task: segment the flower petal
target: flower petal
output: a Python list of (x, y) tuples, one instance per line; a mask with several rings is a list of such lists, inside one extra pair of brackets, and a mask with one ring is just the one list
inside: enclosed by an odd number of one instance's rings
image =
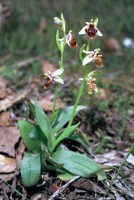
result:
[(93, 54), (94, 56), (94, 51), (89, 51), (83, 50), (83, 53), (92, 55)]
[(53, 77), (61, 75), (64, 71), (63, 69), (59, 69), (57, 70), (53, 73), (52, 74)]
[(87, 25), (83, 27), (79, 33), (79, 35), (86, 34), (85, 30), (88, 26)]
[(103, 35), (99, 30), (98, 28), (97, 31), (96, 35), (100, 36), (104, 36)]
[(60, 84), (64, 84), (64, 82), (60, 77), (56, 76), (54, 77), (54, 81), (60, 83)]
[(71, 46), (70, 43), (70, 39), (71, 37), (68, 33), (66, 36), (66, 43), (70, 46)]
[(83, 60), (82, 64), (85, 65), (92, 61), (93, 61), (93, 57), (91, 55), (87, 55), (89, 56), (86, 56)]

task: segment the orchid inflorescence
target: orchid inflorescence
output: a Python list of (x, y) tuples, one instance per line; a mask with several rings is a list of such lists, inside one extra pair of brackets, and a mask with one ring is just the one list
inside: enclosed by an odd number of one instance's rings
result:
[[(87, 49), (82, 49), (82, 53), (80, 53), (85, 55), (83, 59), (82, 57), (82, 65), (84, 66), (91, 62), (92, 62), (97, 66), (95, 67), (99, 68), (103, 67), (103, 64), (102, 55), (99, 54), (100, 50), (99, 48), (92, 51), (89, 50), (89, 43), (94, 37), (98, 36), (102, 36), (102, 34), (98, 28), (97, 26), (98, 24), (98, 18), (95, 20), (91, 19), (90, 22), (86, 22), (86, 26), (85, 26), (80, 30), (79, 35), (85, 34), (88, 38), (88, 42)], [(67, 34), (66, 31), (66, 26), (65, 21), (63, 15), (61, 15), (61, 19), (57, 17), (54, 18), (54, 22), (58, 25), (60, 29), (63, 33), (63, 37), (61, 38), (59, 38), (59, 29), (58, 32), (56, 40), (57, 44), (57, 45), (60, 51), (62, 52), (64, 51), (64, 47), (66, 44), (70, 47), (73, 48), (77, 48), (78, 46), (76, 42), (76, 37), (74, 37), (71, 29)], [(59, 76), (63, 74), (63, 71), (64, 69), (61, 62), (60, 63), (60, 68), (62, 68), (62, 74), (61, 71), (57, 71), (53, 73), (49, 72), (45, 74), (44, 79), (45, 77), (45, 90), (56, 82), (63, 84), (63, 80)], [(85, 81), (88, 89), (88, 93), (91, 94), (94, 92), (92, 91), (99, 92), (95, 83), (96, 79), (95, 78), (90, 76), (87, 74), (84, 79), (83, 77), (81, 80)], [(55, 76), (56, 74), (56, 78)]]

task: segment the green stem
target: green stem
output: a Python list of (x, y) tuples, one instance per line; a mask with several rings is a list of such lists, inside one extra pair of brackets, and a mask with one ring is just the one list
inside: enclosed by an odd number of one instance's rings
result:
[[(53, 121), (54, 118), (56, 113), (55, 109), (57, 100), (58, 92), (59, 88), (59, 84), (57, 84), (56, 87), (54, 97), (53, 106), (51, 118), (50, 120)], [(60, 50), (61, 53), (60, 60), (59, 64), (60, 62), (60, 67), (59, 65), (60, 69), (63, 69), (64, 71), (63, 63), (64, 55), (65, 43), (65, 39), (66, 35), (64, 33), (64, 42), (63, 47), (61, 52)], [(63, 79), (63, 75), (64, 75), (63, 73), (62, 77)]]
[(52, 113), (52, 114), (51, 118), (52, 122), (55, 115), (55, 110), (56, 104), (58, 93), (59, 88), (59, 84), (57, 84), (56, 87), (55, 91), (53, 104)]
[[(64, 54), (64, 48), (66, 47), (63, 47), (63, 51), (61, 53), (60, 65), (60, 69), (63, 69), (64, 70), (63, 64)], [(65, 43), (64, 44), (65, 46)], [(64, 72), (63, 71), (63, 73), (64, 73)]]
[(109, 187), (108, 188), (106, 193), (104, 197), (103, 196), (103, 200), (105, 200), (105, 199), (109, 192), (111, 188), (114, 183), (114, 182), (120, 173), (122, 169), (123, 165), (124, 166), (127, 159), (131, 153), (134, 149), (134, 143), (133, 143), (130, 148), (127, 154), (124, 158), (116, 174), (112, 180)]
[(90, 47), (90, 39), (88, 39), (88, 42), (86, 51), (89, 51)]
[[(70, 120), (68, 124), (68, 127), (71, 126), (75, 115), (76, 109), (82, 95), (84, 89), (85, 83), (86, 72), (86, 68), (84, 65), (83, 70), (83, 80), (80, 88), (79, 93), (76, 100), (72, 113)], [(85, 50), (89, 51), (90, 47), (90, 40), (88, 40), (87, 49)], [(82, 62), (81, 50), (82, 50), (81, 48), (80, 53), (80, 58)]]
[(76, 109), (77, 107), (83, 92), (85, 84), (85, 79), (86, 71), (86, 67), (84, 67), (83, 72), (84, 72), (83, 75), (84, 73), (83, 78), (80, 88), (79, 93), (75, 102), (74, 106), (70, 120), (68, 124), (68, 127), (71, 126), (75, 115)]

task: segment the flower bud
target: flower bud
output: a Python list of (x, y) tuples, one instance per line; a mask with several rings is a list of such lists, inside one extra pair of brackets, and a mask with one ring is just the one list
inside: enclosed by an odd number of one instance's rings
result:
[(62, 25), (62, 23), (61, 19), (57, 18), (59, 17), (54, 17), (54, 23), (58, 25)]

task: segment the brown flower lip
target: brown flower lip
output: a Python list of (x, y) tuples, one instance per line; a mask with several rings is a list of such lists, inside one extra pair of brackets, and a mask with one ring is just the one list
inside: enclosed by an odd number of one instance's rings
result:
[(97, 54), (94, 58), (93, 61), (98, 68), (103, 67), (103, 64), (102, 55)]
[(93, 38), (96, 34), (97, 33), (97, 29), (94, 24), (93, 22), (90, 22), (88, 26), (89, 27), (85, 29), (85, 31), (90, 39), (94, 39)]
[(76, 37), (73, 37), (72, 35), (72, 31), (70, 30), (68, 34), (66, 36), (66, 43), (72, 48), (77, 48), (78, 46), (76, 42)]
[(95, 85), (93, 81), (91, 81), (88, 85), (88, 93), (91, 94), (92, 94), (95, 87)]
[(97, 27), (98, 22), (98, 18), (93, 22), (92, 18), (90, 22), (86, 22), (86, 26), (85, 26), (80, 30), (79, 35), (85, 34), (90, 38), (88, 39), (93, 39), (96, 35), (100, 36), (104, 36), (102, 34)]
[(98, 92), (98, 90), (95, 83), (96, 79), (92, 77), (88, 77), (86, 81), (86, 82), (88, 89), (88, 94), (92, 94), (94, 92), (92, 91)]
[(70, 46), (73, 48), (77, 48), (78, 46), (76, 42), (76, 38), (74, 37), (73, 36), (69, 42)]
[(46, 89), (50, 87), (50, 86), (54, 84), (54, 80), (53, 80), (49, 77), (45, 77), (44, 84), (44, 88)]

